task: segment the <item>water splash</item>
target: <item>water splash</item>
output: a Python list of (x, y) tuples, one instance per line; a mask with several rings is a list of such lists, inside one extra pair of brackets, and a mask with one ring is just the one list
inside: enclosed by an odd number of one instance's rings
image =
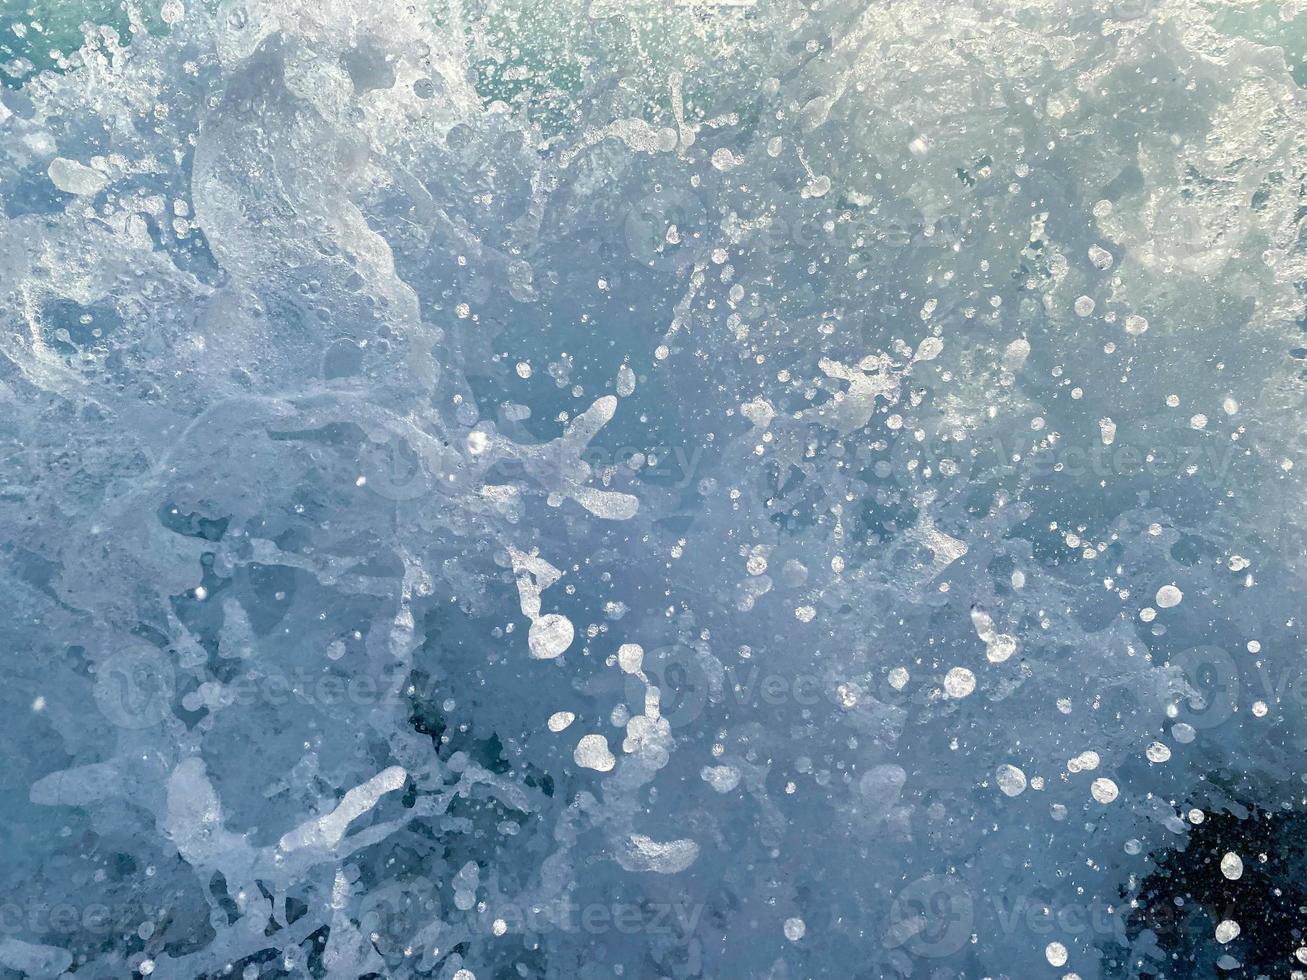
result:
[[(14, 829), (0, 965), (30, 976), (678, 976), (1036, 975), (1056, 958), (1079, 977), (1160, 975), (1170, 939), (1109, 914), (1193, 824), (1189, 809), (1290, 808), (1305, 725), (1294, 658), (1301, 646), (1304, 152), (1294, 5), (1263, 22), (1199, 2), (965, 3), (413, 3), (168, 2), (49, 50), (68, 19), (21, 18), (0, 97), (0, 415), (6, 668), (7, 824)], [(1202, 969), (1252, 943), (1282, 964), (1294, 953), (1276, 914), (1237, 920), (1239, 937), (1183, 942)], [(1017, 907), (1086, 913), (1032, 921)]]

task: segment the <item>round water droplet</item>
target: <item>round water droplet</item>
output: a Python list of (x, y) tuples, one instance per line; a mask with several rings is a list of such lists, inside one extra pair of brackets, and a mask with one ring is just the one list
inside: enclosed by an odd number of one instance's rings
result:
[(1168, 761), (1171, 757), (1171, 751), (1168, 746), (1158, 741), (1155, 741), (1148, 746), (1146, 751), (1146, 755), (1150, 762), (1157, 763), (1162, 763)]
[(1046, 946), (1045, 953), (1046, 958), (1050, 965), (1057, 967), (1065, 965), (1068, 959), (1068, 951), (1064, 944), (1055, 941), (1050, 943)]
[(538, 618), (532, 623), (528, 633), (528, 646), (532, 657), (536, 659), (554, 659), (567, 650), (574, 638), (574, 627), (568, 618), (560, 614), (548, 614)]
[(976, 686), (976, 678), (972, 671), (963, 667), (954, 667), (947, 672), (944, 681), (944, 689), (948, 696), (956, 699), (965, 698), (973, 692)]
[(1233, 852), (1227, 852), (1222, 857), (1220, 863), (1220, 869), (1225, 878), (1232, 880), (1237, 880), (1241, 878), (1243, 873), (1244, 867), (1241, 857), (1237, 854)]
[(1022, 770), (1010, 764), (1005, 764), (998, 767), (995, 775), (999, 789), (1006, 795), (1010, 797), (1016, 797), (1025, 791), (1027, 784), (1026, 776)]
[(1175, 584), (1169, 584), (1161, 587), (1156, 594), (1155, 601), (1158, 608), (1165, 609), (1174, 607), (1180, 604), (1183, 598), (1183, 593)]
[(1118, 786), (1109, 778), (1097, 778), (1091, 785), (1091, 794), (1094, 800), (1104, 805), (1109, 804), (1116, 800), (1119, 794)]

